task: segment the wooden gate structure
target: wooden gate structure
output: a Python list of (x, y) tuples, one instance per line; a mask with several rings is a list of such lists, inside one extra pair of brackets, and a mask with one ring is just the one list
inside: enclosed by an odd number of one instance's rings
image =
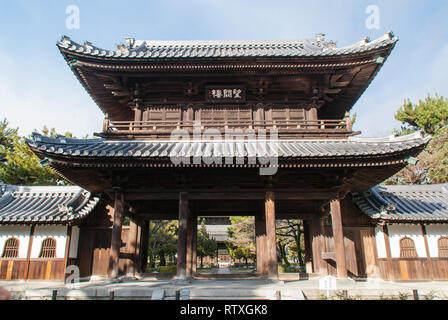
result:
[(126, 215), (132, 220), (126, 243), (127, 273), (144, 270), (146, 248), (141, 240), (148, 236), (148, 221), (155, 219), (178, 219), (177, 279), (185, 279), (195, 274), (196, 216), (253, 215), (256, 220), (257, 254), (258, 273), (273, 280), (278, 278), (275, 220), (288, 218), (303, 219), (306, 227), (308, 272), (318, 275), (331, 273), (343, 278), (350, 274), (365, 275), (369, 265), (376, 264), (374, 225), (346, 195), (351, 192), (363, 192), (383, 181), (402, 168), (427, 145), (429, 139), (417, 134), (402, 137), (360, 138), (352, 128), (349, 112), (383, 65), (398, 40), (390, 32), (373, 41), (364, 39), (354, 45), (339, 48), (321, 34), (311, 39), (288, 41), (140, 41), (129, 38), (115, 50), (104, 50), (87, 42), (81, 45), (64, 36), (57, 47), (80, 82), (105, 115), (103, 130), (93, 139), (49, 138), (35, 133), (28, 143), (33, 151), (63, 177), (93, 193), (103, 194), (112, 220), (105, 219), (107, 212), (92, 214), (80, 229), (80, 267), (83, 274), (96, 273), (117, 277), (120, 273), (120, 247), (123, 252), (122, 223)]

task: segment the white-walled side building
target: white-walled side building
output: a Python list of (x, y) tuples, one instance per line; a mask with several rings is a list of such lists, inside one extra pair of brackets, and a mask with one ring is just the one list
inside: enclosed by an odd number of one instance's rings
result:
[(99, 201), (99, 197), (93, 197), (88, 191), (76, 186), (35, 186), (29, 187), (21, 186), (1, 185), (0, 204), (0, 279), (4, 280), (17, 279), (64, 279), (66, 267), (78, 258), (79, 224), (93, 209)]
[(362, 211), (368, 215), (376, 225), (375, 230), (375, 235), (377, 254), (377, 275), (384, 279), (393, 280), (448, 280), (448, 184), (438, 184), (436, 185), (403, 185), (377, 186), (364, 193), (353, 195), (353, 199)]

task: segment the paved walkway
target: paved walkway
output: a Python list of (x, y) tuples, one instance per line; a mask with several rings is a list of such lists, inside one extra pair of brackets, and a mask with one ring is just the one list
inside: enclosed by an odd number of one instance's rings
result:
[[(282, 299), (298, 299), (302, 292), (309, 299), (323, 299), (325, 292), (319, 290), (319, 283), (318, 279), (295, 281), (288, 281), (270, 282), (262, 279), (244, 280), (193, 280), (189, 282), (180, 283), (170, 280), (150, 280), (143, 278), (138, 280), (125, 280), (121, 282), (114, 282), (106, 280), (98, 281), (81, 282), (75, 285), (67, 286), (61, 282), (47, 281), (0, 281), (0, 285), (13, 293), (17, 298), (38, 299), (47, 299), (51, 297), (52, 291), (56, 289), (62, 295), (85, 298), (96, 298), (100, 297), (107, 299), (113, 290), (116, 297), (120, 296), (129, 299), (144, 299), (150, 297), (153, 291), (163, 289), (169, 299), (174, 299), (175, 292), (185, 288), (189, 290), (191, 299), (273, 299), (280, 290)], [(341, 297), (342, 290), (347, 290), (349, 296), (366, 299), (397, 298), (406, 296), (412, 300), (413, 289), (417, 289), (421, 299), (432, 298), (448, 300), (448, 282), (390, 282), (381, 280), (371, 281), (338, 280), (336, 290), (329, 293), (334, 298)]]
[(221, 267), (217, 269), (217, 274), (229, 274), (231, 273), (229, 268), (225, 267)]

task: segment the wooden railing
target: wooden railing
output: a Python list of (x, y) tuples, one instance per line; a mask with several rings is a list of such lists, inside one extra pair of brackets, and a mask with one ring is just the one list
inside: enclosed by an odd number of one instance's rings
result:
[(140, 131), (141, 133), (150, 132), (170, 132), (176, 129), (185, 129), (189, 131), (196, 129), (204, 130), (209, 129), (217, 129), (221, 131), (228, 129), (277, 129), (278, 131), (293, 130), (306, 131), (310, 130), (315, 131), (342, 131), (346, 132), (352, 130), (350, 119), (334, 120), (302, 120), (298, 121), (284, 120), (265, 120), (261, 121), (251, 120), (209, 120), (193, 121), (189, 120), (175, 121), (113, 121), (105, 119), (103, 127), (103, 132), (115, 133), (120, 133)]

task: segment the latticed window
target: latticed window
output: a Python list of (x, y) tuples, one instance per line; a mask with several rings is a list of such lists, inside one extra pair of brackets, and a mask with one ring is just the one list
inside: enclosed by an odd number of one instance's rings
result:
[(403, 258), (413, 258), (418, 257), (415, 247), (414, 241), (411, 238), (405, 237), (400, 240), (400, 257)]
[(438, 247), (439, 257), (448, 257), (448, 237), (440, 237), (438, 241)]
[(53, 238), (47, 238), (43, 240), (40, 254), (39, 258), (53, 258), (55, 257), (56, 249), (56, 240)]
[(2, 258), (16, 258), (18, 257), (19, 241), (17, 238), (8, 238), (6, 241), (4, 249), (2, 256)]

